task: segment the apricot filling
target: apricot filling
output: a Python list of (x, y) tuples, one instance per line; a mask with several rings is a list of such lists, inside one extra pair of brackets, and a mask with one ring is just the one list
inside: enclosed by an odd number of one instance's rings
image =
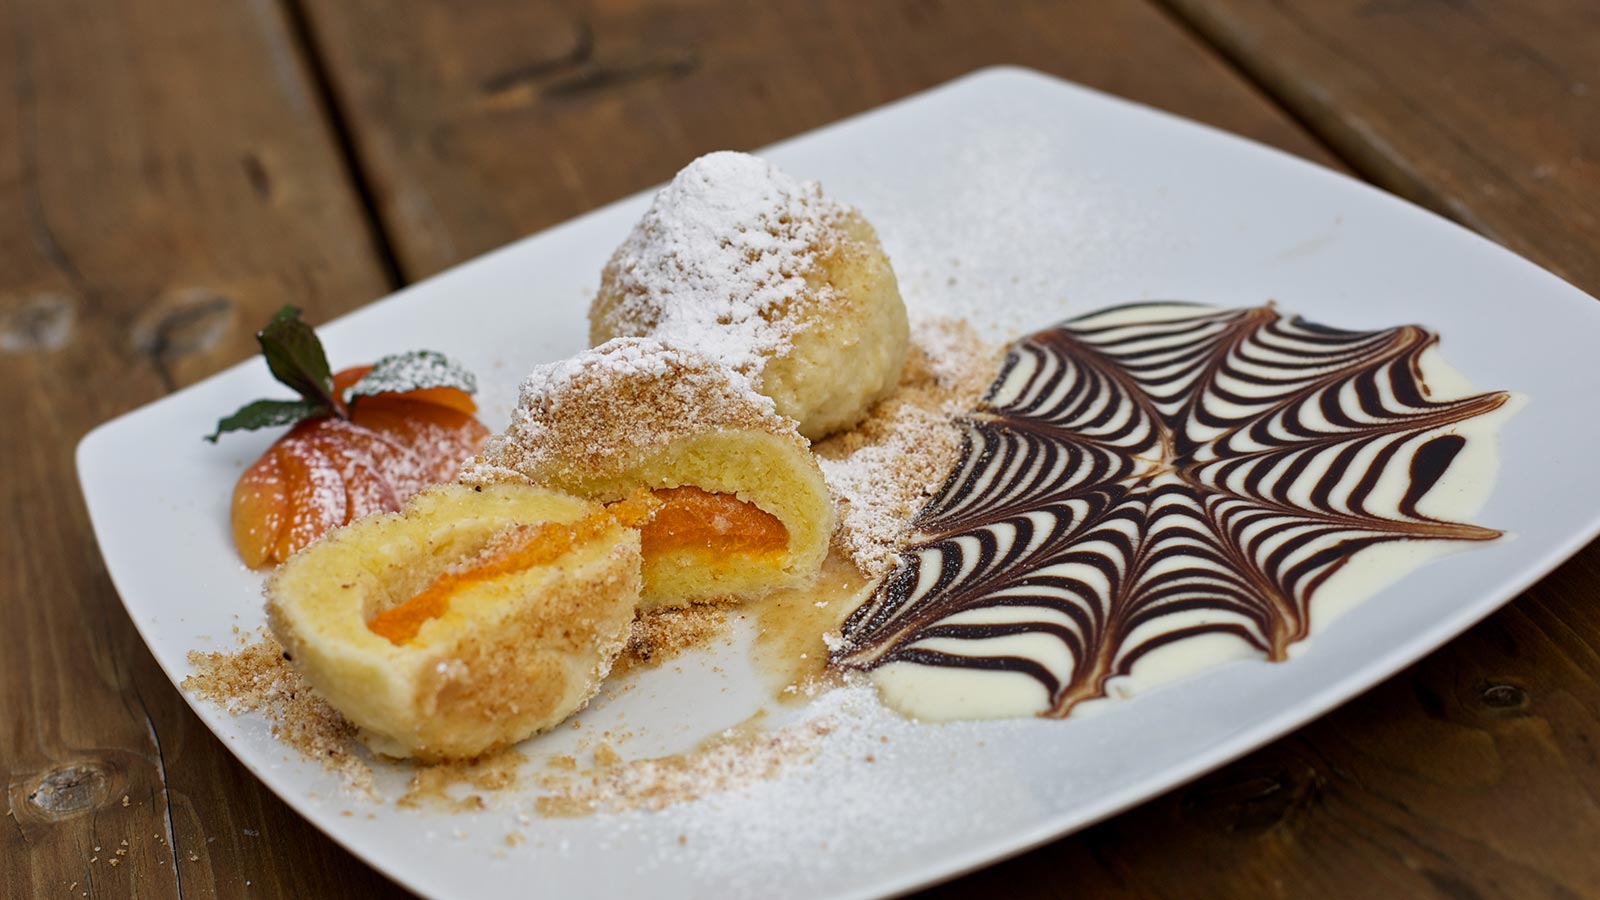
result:
[(718, 556), (741, 554), (755, 556), (780, 554), (788, 548), (788, 530), (777, 517), (730, 494), (710, 492), (691, 486), (646, 491), (610, 505), (607, 509), (570, 524), (551, 523), (514, 525), (500, 532), (479, 553), (438, 575), (417, 595), (369, 620), (368, 629), (399, 646), (414, 640), (425, 622), (445, 614), (455, 593), (487, 580), (549, 564), (616, 524), (639, 528), (643, 555), (686, 551)]
[(443, 572), (412, 598), (378, 615), (368, 622), (368, 629), (398, 645), (413, 641), (425, 623), (444, 614), (454, 594), (473, 585), (498, 577), (524, 571), (536, 566), (549, 564), (586, 542), (593, 540), (617, 522), (610, 512), (600, 512), (570, 524), (550, 523), (514, 525), (500, 532), (474, 557)]
[(643, 554), (648, 555), (672, 551), (699, 550), (711, 555), (740, 554), (759, 555), (783, 552), (787, 549), (789, 538), (787, 529), (777, 517), (731, 494), (710, 492), (692, 486), (653, 490), (650, 495), (661, 504), (640, 527)]

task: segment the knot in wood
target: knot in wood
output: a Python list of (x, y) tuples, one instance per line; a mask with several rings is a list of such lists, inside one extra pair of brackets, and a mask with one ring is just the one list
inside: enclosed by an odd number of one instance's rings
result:
[(1321, 773), (1301, 759), (1290, 758), (1277, 765), (1237, 765), (1207, 778), (1186, 792), (1180, 803), (1181, 812), (1186, 819), (1226, 833), (1253, 836), (1293, 822), (1301, 812), (1313, 805), (1320, 796), (1324, 783)]
[(103, 765), (93, 762), (81, 762), (64, 766), (44, 773), (27, 795), (29, 805), (46, 819), (59, 820), (92, 810), (106, 802), (110, 793), (110, 774)]
[(236, 305), (232, 300), (212, 290), (201, 287), (188, 287), (171, 291), (156, 298), (134, 323), (131, 338), (134, 346), (138, 351), (163, 361), (182, 356), (203, 353), (217, 346), (232, 328), (238, 317)]
[(1490, 683), (1482, 688), (1481, 699), (1485, 706), (1497, 711), (1513, 711), (1524, 710), (1529, 706), (1530, 700), (1527, 691), (1519, 686), (1508, 683)]
[(0, 353), (17, 354), (54, 351), (66, 345), (72, 337), (75, 315), (75, 306), (69, 298), (59, 293), (46, 292), (30, 296), (13, 305), (9, 302), (0, 304)]

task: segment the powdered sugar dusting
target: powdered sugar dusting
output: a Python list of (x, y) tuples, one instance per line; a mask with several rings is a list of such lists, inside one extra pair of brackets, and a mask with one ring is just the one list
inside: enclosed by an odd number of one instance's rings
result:
[[(761, 780), (674, 809), (674, 824), (685, 836), (679, 845), (660, 851), (664, 866), (690, 865), (717, 878), (721, 892), (735, 897), (778, 893), (790, 896), (825, 895), (832, 885), (869, 875), (873, 861), (897, 852), (888, 845), (877, 855), (834, 852), (864, 834), (896, 835), (884, 844), (963, 845), (988, 832), (1013, 809), (1027, 806), (1015, 783), (994, 775), (1004, 770), (974, 770), (969, 760), (973, 746), (1011, 726), (992, 723), (922, 724), (899, 716), (881, 705), (872, 686), (861, 683), (838, 688), (812, 701), (801, 724), (788, 726), (791, 731), (827, 722), (828, 732), (809, 741), (807, 758), (789, 763), (778, 777)], [(993, 804), (957, 804), (952, 795), (984, 790)], [(922, 781), (900, 778), (905, 769), (916, 770)]]
[(290, 441), (279, 443), (280, 459), (290, 459), (304, 475), (307, 490), (295, 499), (301, 501), (289, 511), (285, 541), (294, 546), (305, 546), (330, 529), (343, 524), (349, 519), (348, 500), (344, 479), (340, 471), (327, 463), (327, 459), (311, 441)]
[[(764, 360), (788, 348), (794, 315), (780, 315), (805, 298), (820, 300), (815, 292), (808, 294), (807, 274), (818, 266), (819, 250), (829, 242), (830, 221), (847, 209), (825, 198), (816, 182), (795, 180), (763, 160), (747, 154), (725, 151), (705, 155), (686, 166), (656, 197), (652, 206), (610, 261), (603, 276), (602, 300), (593, 315), (604, 318), (612, 333), (649, 334), (687, 346), (695, 346), (750, 376), (758, 375)], [(615, 306), (605, 303), (608, 296), (616, 297)]]
[(351, 397), (406, 392), (414, 390), (441, 387), (455, 388), (470, 394), (477, 390), (476, 377), (459, 363), (435, 351), (421, 350), (386, 356), (378, 360), (364, 376), (346, 392)]
[(891, 568), (911, 517), (940, 485), (959, 459), (962, 437), (953, 417), (971, 410), (997, 372), (999, 349), (981, 340), (965, 320), (937, 319), (913, 322), (910, 353), (897, 391), (854, 430), (817, 444), (814, 448), (827, 482), (838, 500), (840, 525), (834, 541), (868, 577), (881, 577)]
[[(972, 130), (941, 142), (914, 184), (896, 183), (894, 191), (913, 189), (940, 198), (938, 203), (916, 204), (914, 215), (899, 214), (898, 204), (858, 193), (851, 197), (874, 213), (874, 206), (885, 206), (885, 214), (874, 215), (911, 313), (968, 318), (986, 339), (1009, 341), (1068, 316), (1107, 302), (1147, 297), (1163, 283), (1162, 273), (1194, 237), (1176, 232), (1162, 214), (1163, 196), (1135, 191), (1093, 167), (1063, 164), (1074, 155), (1075, 137), (1049, 129), (1009, 128)], [(890, 160), (872, 159), (874, 165), (893, 165)]]

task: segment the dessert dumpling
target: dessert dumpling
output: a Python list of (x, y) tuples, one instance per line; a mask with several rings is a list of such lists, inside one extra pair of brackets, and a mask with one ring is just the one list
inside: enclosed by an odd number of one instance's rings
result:
[(623, 647), (640, 595), (639, 535), (597, 504), (526, 485), (478, 486), (442, 485), (417, 494), (400, 513), (372, 515), (333, 531), (283, 564), (267, 585), (269, 624), (298, 670), (316, 690), (358, 727), (374, 751), (431, 760), (471, 757), (519, 741), (560, 722), (588, 702)]
[(566, 360), (536, 368), (522, 386), (518, 408), (506, 433), (490, 438), (480, 455), (465, 465), (463, 483), (529, 482), (608, 504), (628, 500), (633, 511), (626, 517), (640, 526), (644, 561), (642, 607), (680, 605), (699, 600), (748, 597), (813, 578), (825, 557), (833, 526), (833, 504), (819, 467), (792, 419), (778, 415), (770, 399), (754, 392), (747, 377), (703, 355), (644, 338), (619, 338)]
[(778, 413), (797, 419), (800, 433), (813, 441), (855, 424), (896, 386), (905, 359), (908, 339), (907, 317), (892, 269), (871, 225), (854, 209), (826, 198), (815, 182), (798, 182), (759, 158), (731, 151), (701, 156), (677, 174), (609, 261), (589, 315), (591, 344), (622, 336), (654, 336), (680, 347), (699, 349), (748, 375), (759, 392), (775, 400)]

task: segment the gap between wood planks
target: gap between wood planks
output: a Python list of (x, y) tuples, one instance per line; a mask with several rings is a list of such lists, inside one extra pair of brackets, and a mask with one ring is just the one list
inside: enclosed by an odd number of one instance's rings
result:
[(294, 42), (300, 52), (323, 117), (334, 140), (343, 169), (358, 198), (361, 214), (367, 226), (371, 243), (380, 263), (383, 276), (391, 290), (397, 290), (408, 283), (399, 262), (391, 236), (380, 214), (372, 182), (360, 158), (350, 126), (349, 116), (336, 91), (326, 65), (325, 56), (302, 0), (281, 0)]
[(1244, 52), (1227, 39), (1228, 35), (1183, 6), (1183, 0), (1151, 0), (1151, 6), (1200, 44), (1205, 46), (1244, 83), (1275, 107), (1329, 154), (1339, 159), (1358, 178), (1420, 205), (1465, 227), (1498, 241), (1493, 231), (1453, 207), (1421, 181), (1397, 176), (1386, 150), (1372, 141), (1336, 136), (1299, 101), (1291, 87), (1275, 81), (1259, 59)]
[(1231, 52), (1229, 47), (1189, 17), (1171, 0), (1150, 0), (1150, 7), (1198, 44), (1208, 49), (1218, 62), (1225, 67), (1245, 85), (1297, 126), (1318, 147), (1342, 163), (1357, 177), (1370, 183), (1379, 183), (1370, 169), (1364, 165), (1359, 155), (1346, 154), (1345, 149), (1329, 139), (1328, 135), (1294, 103), (1239, 56)]

